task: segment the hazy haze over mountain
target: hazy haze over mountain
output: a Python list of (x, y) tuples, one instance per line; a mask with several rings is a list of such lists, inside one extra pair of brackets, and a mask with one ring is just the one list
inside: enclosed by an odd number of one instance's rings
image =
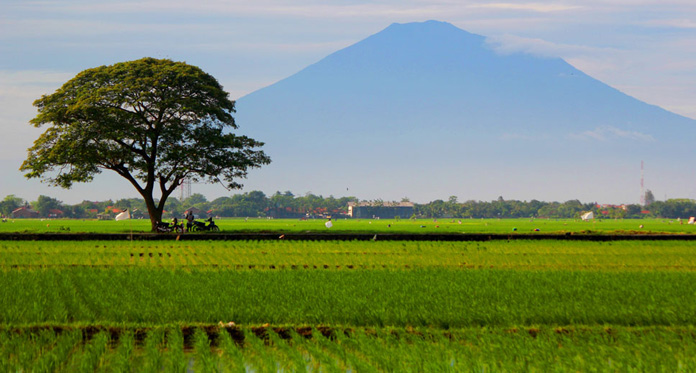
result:
[(649, 188), (659, 189), (660, 183), (683, 184), (682, 188), (670, 188), (691, 197), (696, 189), (688, 181), (695, 170), (688, 158), (696, 122), (632, 98), (584, 74), (561, 59), (498, 52), (484, 37), (464, 31), (448, 23), (432, 21), (394, 25), (330, 56), (281, 81), (243, 97), (238, 102), (237, 119), (244, 133), (266, 142), (265, 151), (274, 159), (272, 164), (254, 172), (245, 189), (306, 191), (326, 195), (356, 195), (362, 198), (399, 199), (406, 196), (419, 203), (456, 194), (459, 198), (489, 200), (502, 195), (505, 199), (595, 200), (597, 195), (609, 196), (615, 202), (639, 202), (640, 160), (646, 161)]

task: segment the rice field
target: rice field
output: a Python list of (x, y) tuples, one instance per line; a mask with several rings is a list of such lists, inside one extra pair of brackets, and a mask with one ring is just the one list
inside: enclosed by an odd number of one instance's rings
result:
[[(400, 233), (423, 234), (475, 234), (479, 233), (498, 234), (562, 234), (566, 233), (591, 234), (644, 234), (648, 233), (663, 234), (696, 234), (696, 225), (688, 225), (685, 220), (667, 219), (597, 219), (587, 222), (569, 219), (401, 219), (334, 219), (332, 228), (326, 228), (324, 219), (293, 220), (295, 219), (238, 218), (240, 219), (217, 219), (216, 223), (223, 233), (257, 233), (261, 232), (286, 233), (344, 233), (395, 234)], [(150, 221), (144, 219), (121, 221), (108, 220), (34, 219), (10, 219), (0, 225), (0, 232), (39, 233), (144, 233), (150, 232)]]
[(0, 269), (17, 268), (85, 267), (104, 268), (153, 268), (217, 270), (222, 269), (246, 270), (319, 269), (418, 269), (422, 268), (540, 270), (591, 270), (614, 271), (659, 270), (693, 271), (696, 267), (695, 243), (688, 241), (541, 241), (531, 240), (464, 242), (414, 241), (289, 241), (279, 239), (264, 241), (24, 241), (0, 241)]
[(0, 371), (325, 371), (433, 371), (496, 370), (513, 371), (584, 370), (616, 371), (637, 370), (692, 371), (696, 369), (696, 250), (690, 241), (537, 241), (522, 240), (478, 242), (348, 241), (275, 241), (0, 241)]
[(688, 325), (696, 318), (696, 273), (663, 271), (606, 273), (593, 271), (437, 270), (365, 270), (197, 271), (137, 269), (103, 271), (86, 268), (5, 271), (0, 274), (0, 298), (7, 302), (0, 310), (0, 321), (7, 325), (66, 324), (72, 323), (103, 325), (123, 323), (147, 326), (160, 323), (215, 323), (219, 321), (232, 321), (244, 325), (269, 324), (278, 325), (311, 325), (429, 327), (444, 328), (478, 326), (552, 325), (621, 325), (625, 326)]

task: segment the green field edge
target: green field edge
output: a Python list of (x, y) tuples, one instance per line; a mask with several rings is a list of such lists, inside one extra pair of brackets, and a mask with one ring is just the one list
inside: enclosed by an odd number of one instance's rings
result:
[(265, 233), (194, 233), (176, 234), (168, 233), (162, 234), (152, 233), (13, 233), (1, 232), (0, 241), (269, 241), (274, 240), (303, 241), (448, 241), (538, 240), (595, 241), (689, 241), (696, 240), (696, 234), (668, 232), (660, 233), (620, 234), (607, 232), (579, 233), (575, 232), (565, 232), (536, 234), (518, 233), (505, 234), (495, 233), (367, 233), (348, 233), (335, 232), (317, 233), (285, 233), (281, 232)]

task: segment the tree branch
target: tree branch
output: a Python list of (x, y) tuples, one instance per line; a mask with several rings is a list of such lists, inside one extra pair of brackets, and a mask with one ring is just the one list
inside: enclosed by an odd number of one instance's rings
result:
[(124, 163), (120, 163), (116, 165), (106, 166), (102, 166), (103, 168), (111, 170), (117, 172), (121, 176), (128, 180), (136, 189), (139, 193), (144, 196), (144, 190), (136, 179), (132, 175), (128, 169), (122, 164)]
[(169, 187), (166, 186), (166, 181), (160, 177), (160, 187), (162, 195), (159, 203), (158, 207), (162, 212), (167, 199), (174, 191), (180, 184), (183, 179), (183, 177), (176, 176), (173, 181)]
[(115, 142), (128, 150), (141, 156), (147, 160), (148, 156), (144, 149), (140, 149), (135, 147), (136, 141), (134, 141), (130, 144), (127, 144), (127, 143), (120, 139), (113, 139), (111, 140)]

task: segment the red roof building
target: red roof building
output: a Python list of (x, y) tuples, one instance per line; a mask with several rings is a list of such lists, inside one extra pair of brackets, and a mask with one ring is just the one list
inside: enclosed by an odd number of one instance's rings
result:
[(60, 210), (56, 209), (50, 209), (49, 212), (49, 217), (52, 218), (59, 218), (64, 216), (64, 212)]
[(36, 211), (27, 206), (24, 206), (19, 208), (12, 211), (11, 216), (13, 218), (38, 218), (40, 214)]

